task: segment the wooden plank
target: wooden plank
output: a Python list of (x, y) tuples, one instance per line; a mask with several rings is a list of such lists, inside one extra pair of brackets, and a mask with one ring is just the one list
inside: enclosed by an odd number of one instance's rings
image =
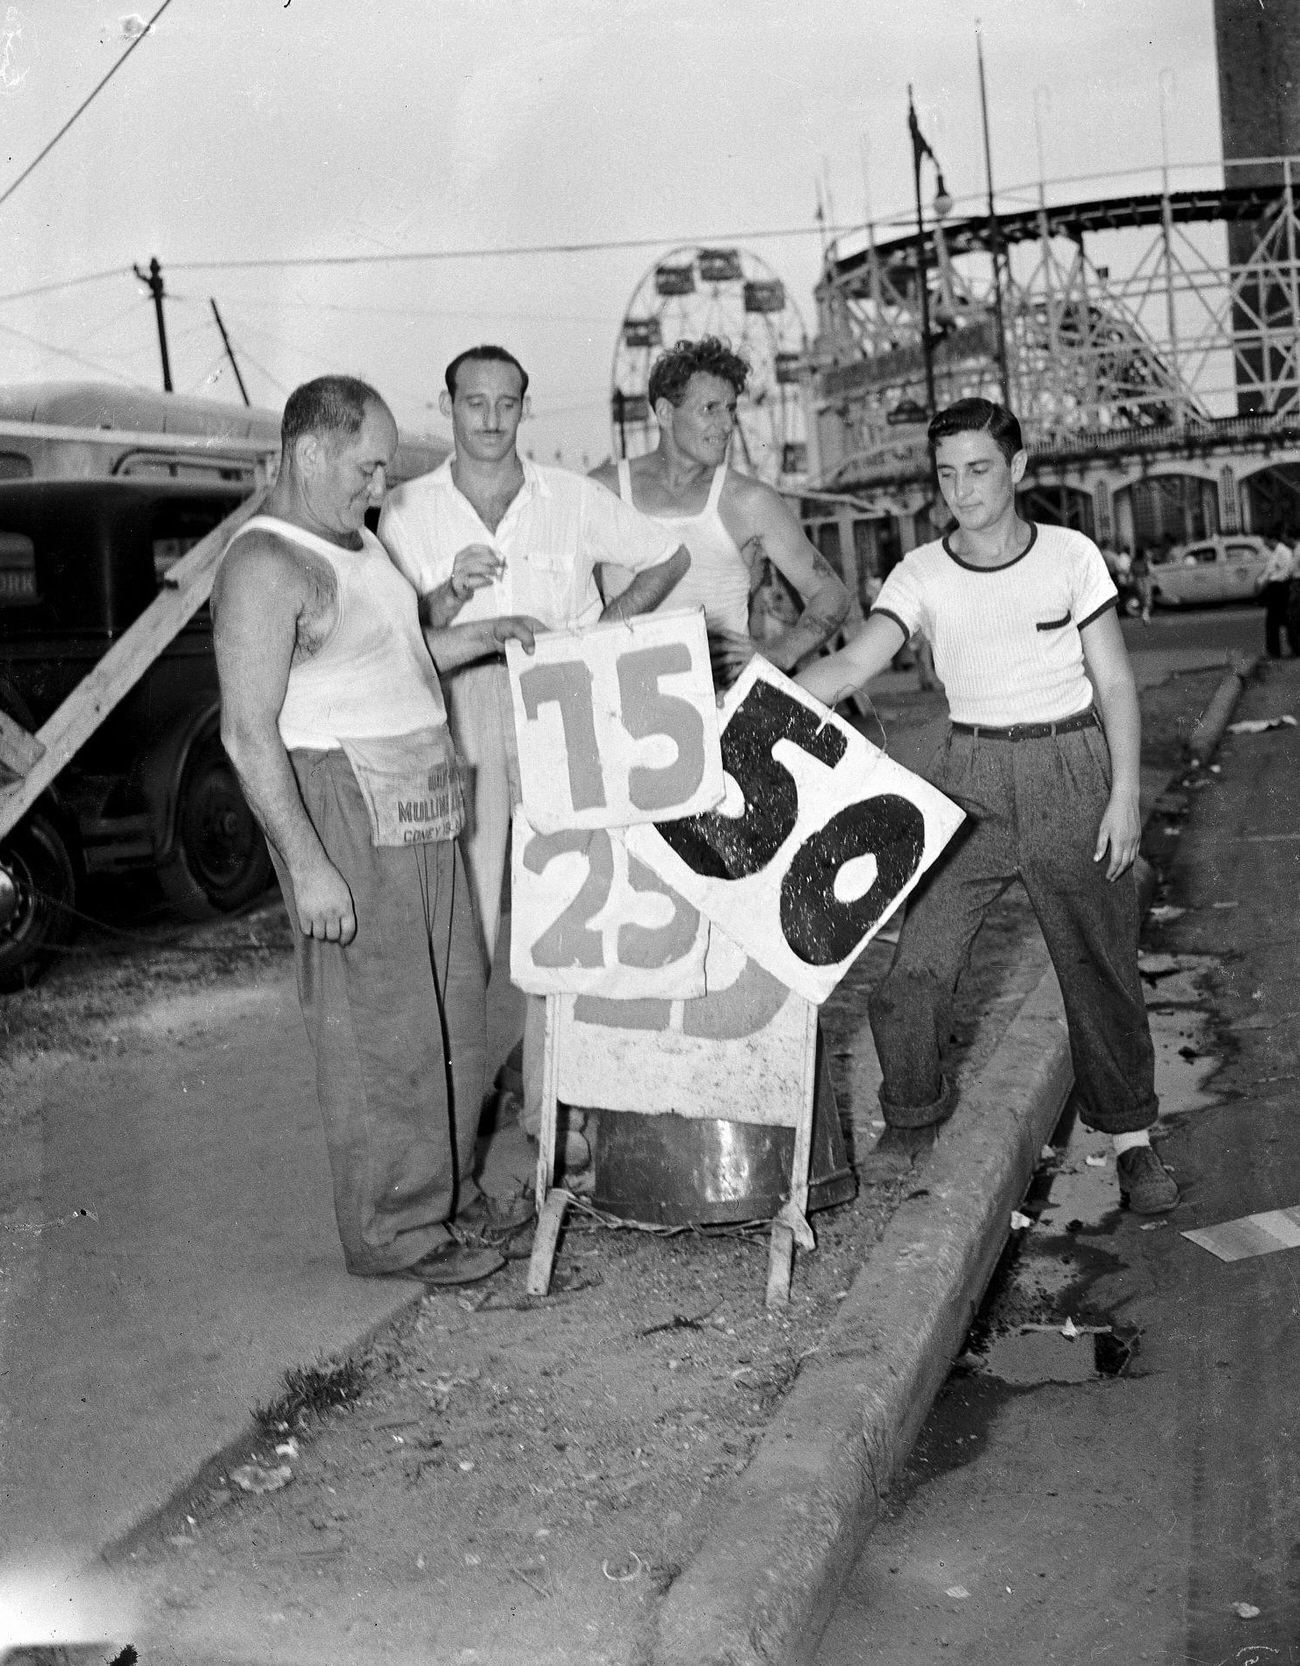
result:
[(790, 1228), (778, 1222), (774, 1222), (771, 1233), (767, 1282), (765, 1296), (765, 1305), (769, 1310), (787, 1306), (790, 1299), (794, 1243), (793, 1233)]
[(563, 1188), (552, 1188), (547, 1195), (538, 1220), (526, 1282), (526, 1291), (529, 1295), (544, 1296), (548, 1293), (560, 1229), (566, 1208), (574, 1195)]
[(560, 1047), (561, 1005), (558, 997), (545, 997), (545, 1020), (542, 1077), (542, 1099), (534, 1193), (538, 1209), (553, 1187), (555, 1175), (555, 1152), (557, 1137), (558, 1063)]
[(36, 739), (45, 751), (18, 782), (0, 791), (0, 837), (11, 830), (209, 597), (221, 555), (236, 530), (260, 508), (265, 494), (260, 492), (242, 504), (170, 569), (156, 599), (112, 646), (39, 731)]
[(0, 765), (8, 769), (17, 777), (24, 777), (41, 758), (46, 748), (38, 740), (0, 708)]

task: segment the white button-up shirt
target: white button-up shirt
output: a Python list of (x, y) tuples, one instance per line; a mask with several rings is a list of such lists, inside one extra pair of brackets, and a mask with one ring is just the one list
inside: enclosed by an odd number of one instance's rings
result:
[(680, 541), (596, 482), (568, 471), (521, 460), (525, 480), (494, 533), (488, 531), (473, 506), (454, 483), (450, 459), (434, 472), (404, 483), (387, 496), (379, 525), (379, 536), (397, 567), (423, 595), (450, 579), (455, 555), (469, 543), (491, 546), (505, 561), (504, 573), (496, 583), (473, 591), (455, 618), (460, 624), (511, 614), (530, 614), (551, 629), (585, 626), (598, 620), (603, 604), (595, 579), (595, 567), (606, 562), (636, 572), (668, 560)]
[(1263, 584), (1288, 581), (1294, 574), (1295, 570), (1292, 549), (1283, 541), (1279, 541), (1271, 551), (1259, 582)]

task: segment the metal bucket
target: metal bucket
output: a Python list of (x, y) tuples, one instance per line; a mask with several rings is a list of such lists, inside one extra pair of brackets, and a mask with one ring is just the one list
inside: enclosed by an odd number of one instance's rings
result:
[[(592, 1203), (618, 1217), (658, 1225), (710, 1224), (772, 1218), (788, 1197), (795, 1129), (721, 1120), (600, 1110), (597, 1114)], [(809, 1213), (852, 1199), (857, 1182), (848, 1164), (835, 1096), (820, 1044), (814, 1112), (808, 1207)]]

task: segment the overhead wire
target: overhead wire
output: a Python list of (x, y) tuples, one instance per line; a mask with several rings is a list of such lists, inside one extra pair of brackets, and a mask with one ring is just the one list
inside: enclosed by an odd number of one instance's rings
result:
[(76, 344), (78, 348), (85, 348), (97, 337), (114, 328), (150, 304), (145, 296), (136, 295), (127, 307), (94, 325)]
[(277, 378), (248, 351), (246, 344), (242, 340), (234, 344), (238, 346), (241, 362), (250, 365), (283, 396), (287, 398), (291, 390), (288, 386)]
[[(566, 315), (552, 312), (536, 313), (507, 311), (497, 308), (483, 308), (472, 310), (337, 303), (249, 298), (241, 298), (238, 303), (244, 309), (271, 311), (286, 310), (439, 319), (470, 319), (485, 320), (504, 319), (527, 322), (554, 322), (603, 325), (608, 321), (607, 314)], [(168, 300), (206, 306), (206, 300), (169, 290)]]
[[(308, 267), (341, 267), (525, 256), (573, 254), (647, 248), (702, 246), (788, 237), (824, 236), (825, 232), (821, 226), (714, 232), (704, 237), (644, 237), (628, 239), (422, 251), (402, 251), (372, 254), (230, 258), (215, 260), (171, 261), (168, 270), (290, 269)], [(825, 228), (836, 235), (853, 227)]]
[(0, 304), (52, 293), (113, 277), (126, 276), (134, 276), (130, 267), (114, 267), (20, 290), (0, 295)]
[(70, 349), (63, 348), (35, 337), (10, 325), (0, 322), (0, 332), (13, 336), (48, 353), (66, 358), (100, 374), (105, 374), (133, 388), (144, 388), (145, 384), (123, 374), (102, 363), (86, 358)]
[(121, 55), (62, 126), (18, 176), (0, 195), (1, 207), (54, 148), (152, 30), (153, 26), (170, 5), (173, 0), (162, 0), (162, 3)]
[[(238, 312), (226, 314), (228, 330), (233, 321), (243, 339), (238, 343), (241, 353), (286, 395), (289, 390), (248, 355), (245, 340), (250, 332), (281, 352), (289, 353), (327, 373), (338, 371), (338, 358), (324, 359), (319, 355), (297, 346), (292, 346), (270, 331), (245, 319), (241, 321)], [(422, 402), (424, 395), (405, 390), (408, 399), (416, 403)]]

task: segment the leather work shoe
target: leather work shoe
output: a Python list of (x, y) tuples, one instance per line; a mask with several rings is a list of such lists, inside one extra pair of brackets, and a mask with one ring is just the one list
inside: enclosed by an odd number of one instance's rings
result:
[(505, 1258), (496, 1250), (490, 1247), (465, 1245), (450, 1239), (415, 1262), (386, 1275), (416, 1280), (432, 1287), (449, 1287), (477, 1282), (499, 1271), (505, 1264)]
[(531, 1201), (522, 1198), (498, 1199), (481, 1192), (449, 1224), (450, 1229), (470, 1242), (495, 1244), (526, 1226), (533, 1220), (534, 1210)]
[(1151, 1146), (1135, 1146), (1121, 1153), (1116, 1161), (1121, 1197), (1132, 1211), (1143, 1214), (1160, 1213), (1172, 1208), (1179, 1202), (1179, 1189), (1174, 1179)]

